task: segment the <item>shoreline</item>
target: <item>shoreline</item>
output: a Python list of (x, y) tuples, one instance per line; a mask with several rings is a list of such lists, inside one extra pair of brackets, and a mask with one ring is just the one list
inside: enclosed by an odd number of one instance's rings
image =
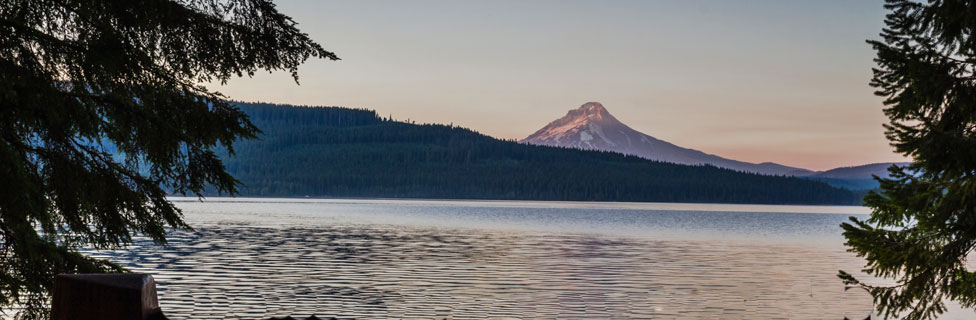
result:
[(361, 203), (365, 204), (390, 203), (460, 205), (468, 204), (477, 205), (488, 205), (519, 207), (559, 207), (605, 209), (666, 210), (683, 211), (719, 211), (742, 212), (776, 212), (799, 213), (836, 214), (870, 214), (870, 209), (864, 206), (846, 205), (777, 204), (706, 203), (682, 202), (624, 202), (600, 201), (543, 200), (466, 199), (416, 198), (349, 197), (283, 197), (263, 196), (259, 197), (249, 196), (234, 197), (222, 196), (205, 196), (201, 198), (190, 196), (175, 196), (171, 195), (166, 198), (174, 202), (229, 202), (240, 203), (244, 202), (265, 203), (282, 202), (299, 203), (303, 202), (316, 203), (335, 203), (350, 204)]

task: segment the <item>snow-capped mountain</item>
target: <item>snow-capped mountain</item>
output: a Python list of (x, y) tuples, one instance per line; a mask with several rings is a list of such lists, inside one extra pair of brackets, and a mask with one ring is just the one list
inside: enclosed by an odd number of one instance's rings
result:
[(816, 173), (806, 169), (791, 167), (769, 162), (759, 163), (750, 163), (728, 159), (696, 150), (681, 147), (655, 138), (632, 129), (615, 118), (599, 102), (588, 102), (577, 109), (571, 110), (565, 116), (554, 121), (519, 142), (540, 145), (567, 147), (595, 150), (612, 151), (659, 161), (693, 165), (706, 164), (742, 171), (774, 175), (791, 175), (802, 176)]

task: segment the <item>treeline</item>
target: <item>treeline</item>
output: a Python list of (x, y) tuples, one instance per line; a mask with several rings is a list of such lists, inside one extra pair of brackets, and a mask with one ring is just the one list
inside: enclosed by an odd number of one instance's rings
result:
[(228, 171), (243, 182), (242, 196), (370, 197), (617, 201), (694, 202), (793, 204), (857, 204), (860, 198), (858, 194), (819, 182), (789, 177), (762, 176), (708, 166), (688, 166), (657, 162), (614, 153), (528, 145), (492, 138), (467, 129), (442, 125), (416, 125), (382, 118), (370, 110), (329, 107), (302, 107), (266, 104), (239, 103), (238, 105), (264, 133), (259, 140), (246, 141), (236, 144), (237, 157), (224, 158)]

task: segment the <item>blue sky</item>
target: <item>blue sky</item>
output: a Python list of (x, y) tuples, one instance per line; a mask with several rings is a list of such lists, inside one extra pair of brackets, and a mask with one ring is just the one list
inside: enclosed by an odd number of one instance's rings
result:
[(277, 2), (280, 10), (293, 17), (303, 31), (341, 57), (342, 61), (310, 61), (300, 69), (301, 85), (297, 85), (284, 74), (264, 74), (211, 87), (239, 100), (333, 106), (366, 107), (399, 119), (459, 125), (501, 138), (522, 138), (587, 101), (600, 101), (612, 114), (635, 129), (672, 143), (743, 161), (758, 162), (769, 161), (814, 169), (904, 159), (893, 153), (883, 135), (881, 101), (868, 85), (874, 53), (864, 40), (876, 37), (882, 26), (884, 12), (881, 1), (453, 1), (319, 1), (289, 0)]

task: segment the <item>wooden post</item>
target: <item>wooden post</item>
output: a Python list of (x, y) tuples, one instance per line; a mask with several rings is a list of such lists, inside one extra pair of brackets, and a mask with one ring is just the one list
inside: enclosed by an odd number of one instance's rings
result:
[(70, 275), (58, 275), (55, 280), (52, 307), (52, 320), (165, 320), (164, 316), (158, 305), (155, 283), (151, 275), (145, 274), (72, 274)]

